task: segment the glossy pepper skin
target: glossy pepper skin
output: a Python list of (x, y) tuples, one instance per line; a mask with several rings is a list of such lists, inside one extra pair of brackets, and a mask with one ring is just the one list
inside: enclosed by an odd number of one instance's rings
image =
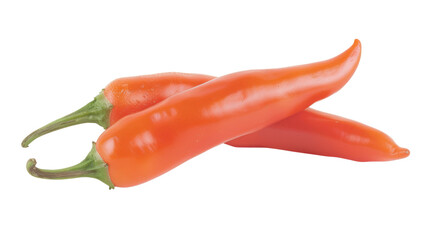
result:
[(403, 158), (409, 156), (409, 150), (398, 146), (388, 135), (376, 129), (355, 121), (334, 115), (322, 112), (312, 109), (307, 109), (258, 131), (254, 132), (235, 139), (228, 142), (228, 144), (237, 147), (264, 147), (306, 153), (343, 158), (362, 162), (375, 161), (385, 161)]
[(216, 77), (200, 74), (178, 73), (162, 73), (160, 74), (156, 74), (134, 77), (121, 78), (114, 81), (107, 85), (103, 92), (104, 96), (108, 101), (113, 106), (109, 114), (109, 125), (112, 125), (122, 118), (133, 113), (139, 112), (156, 104), (167, 98), (191, 88), (202, 84)]
[[(305, 109), (315, 102), (332, 94), (341, 88), (350, 78), (356, 69), (360, 59), (361, 47), (359, 40), (355, 40), (354, 44), (342, 54), (326, 61), (286, 68), (244, 71), (223, 76), (177, 94), (166, 99), (155, 105), (140, 112), (124, 117), (108, 129), (100, 136), (95, 145), (96, 152), (105, 164), (112, 185), (122, 187), (134, 186), (150, 180), (170, 170), (191, 158), (217, 145), (243, 135), (259, 130)], [(31, 174), (44, 178), (42, 170), (35, 171), (35, 162), (29, 161), (27, 168)]]

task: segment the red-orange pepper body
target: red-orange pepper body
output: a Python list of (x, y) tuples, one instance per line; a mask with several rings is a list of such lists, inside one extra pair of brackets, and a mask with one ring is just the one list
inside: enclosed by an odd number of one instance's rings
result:
[(299, 66), (276, 69), (246, 71), (223, 76), (177, 94), (147, 109), (123, 118), (104, 132), (97, 141), (96, 146), (97, 152), (108, 166), (108, 170), (111, 180), (115, 186), (126, 187), (133, 186), (150, 180), (168, 171), (189, 159), (217, 145), (243, 135), (259, 130), (307, 108), (313, 103), (330, 95), (338, 90), (347, 82), (354, 72), (359, 62), (361, 50), (360, 42), (356, 40), (352, 47), (336, 57), (325, 61)]
[(227, 143), (232, 146), (239, 147), (263, 147), (314, 154), (328, 156), (339, 157), (363, 162), (372, 161), (385, 161), (403, 158), (409, 156), (409, 150), (398, 146), (388, 135), (376, 129), (355, 121), (334, 115), (322, 112), (312, 109), (307, 109), (269, 126), (263, 129), (232, 140)]

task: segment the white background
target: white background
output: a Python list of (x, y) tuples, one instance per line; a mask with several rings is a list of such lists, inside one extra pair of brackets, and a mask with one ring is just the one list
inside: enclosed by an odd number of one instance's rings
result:
[[(40, 1), (0, 1), (1, 157), (1, 195), (0, 199), (1, 239), (299, 239), (429, 239), (429, 190), (428, 117), (428, 15), (425, 1), (265, 1), (138, 1), (71, 1), (67, 3)], [(328, 59), (347, 49), (356, 37), (360, 39), (363, 47), (360, 65), (351, 81), (335, 95), (314, 105), (316, 109), (350, 118), (375, 127), (389, 134), (398, 144), (411, 150), (411, 157), (402, 160), (380, 163), (360, 163), (347, 160), (266, 149), (238, 149), (226, 146), (218, 146), (154, 180), (135, 187), (110, 190), (97, 180), (87, 179), (52, 181), (34, 178), (25, 171), (27, 158), (36, 157), (41, 168), (61, 168), (81, 161), (103, 129), (93, 124), (86, 124), (59, 131), (38, 139), (27, 150), (20, 147), (21, 140), (33, 130), (86, 104), (109, 82), (120, 77), (172, 71), (202, 73), (218, 76), (247, 69), (283, 67)]]

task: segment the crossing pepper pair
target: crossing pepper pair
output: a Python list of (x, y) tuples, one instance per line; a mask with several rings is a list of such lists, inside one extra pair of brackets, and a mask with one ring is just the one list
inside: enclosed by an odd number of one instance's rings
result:
[(111, 187), (129, 187), (146, 182), (170, 170), (191, 158), (217, 145), (224, 143), (238, 147), (264, 147), (345, 158), (357, 161), (381, 161), (397, 159), (408, 156), (409, 151), (396, 145), (390, 137), (378, 130), (354, 121), (307, 108), (313, 103), (327, 97), (340, 89), (350, 79), (357, 67), (361, 56), (361, 43), (356, 39), (354, 44), (342, 54), (325, 61), (285, 68), (243, 71), (216, 78), (202, 74), (169, 73), (123, 78), (113, 81), (91, 102), (82, 108), (39, 129), (27, 136), (21, 144), (26, 148), (33, 140), (47, 133), (66, 127), (82, 123), (93, 122), (107, 129), (99, 138), (86, 158), (80, 163), (69, 168), (54, 170), (43, 170), (36, 167), (36, 160), (30, 159), (27, 163), (27, 170), (35, 177), (54, 179), (60, 179), (80, 177), (92, 177), (100, 180)]

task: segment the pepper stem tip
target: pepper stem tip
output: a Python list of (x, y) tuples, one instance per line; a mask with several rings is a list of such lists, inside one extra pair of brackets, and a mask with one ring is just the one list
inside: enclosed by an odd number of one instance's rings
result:
[(26, 164), (27, 171), (31, 175), (38, 178), (51, 179), (66, 179), (84, 177), (89, 177), (97, 179), (109, 186), (109, 189), (113, 189), (115, 187), (109, 176), (108, 167), (106, 163), (102, 160), (100, 155), (96, 152), (95, 143), (93, 143), (93, 147), (85, 159), (81, 162), (73, 166), (67, 168), (52, 170), (40, 169), (36, 167), (37, 161), (33, 158), (29, 159)]

